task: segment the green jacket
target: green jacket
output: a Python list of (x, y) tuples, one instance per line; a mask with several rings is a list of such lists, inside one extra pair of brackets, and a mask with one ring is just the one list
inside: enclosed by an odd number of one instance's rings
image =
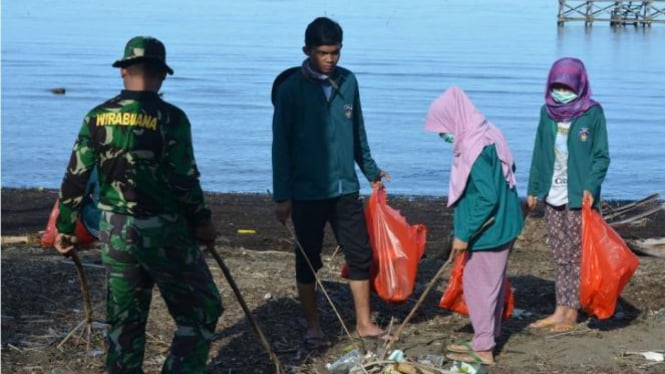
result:
[[(469, 243), (469, 250), (476, 251), (493, 249), (510, 242), (518, 236), (522, 229), (524, 222), (520, 201), (515, 187), (510, 188), (504, 177), (502, 166), (494, 145), (485, 147), (472, 167), (464, 193), (454, 205), (454, 236)], [(492, 218), (492, 223), (487, 226), (482, 226)]]
[[(601, 185), (606, 175), (610, 162), (606, 122), (602, 107), (597, 105), (587, 110), (583, 115), (573, 120), (570, 126), (567, 142), (568, 148), (568, 206), (575, 209), (581, 208), (583, 191), (587, 190), (594, 195), (594, 206), (597, 210), (600, 206)], [(557, 123), (548, 114), (544, 105), (541, 109), (540, 120), (536, 136), (532, 159), (527, 194), (543, 199), (550, 189), (554, 170), (555, 155), (554, 150), (557, 130)]]
[(210, 219), (210, 211), (205, 204), (193, 151), (190, 124), (184, 112), (178, 108), (164, 101), (155, 92), (122, 90), (121, 94), (91, 110), (86, 116), (79, 132), (60, 190), (59, 215), (56, 222), (57, 230), (62, 233), (73, 233), (86, 185), (94, 168), (97, 167), (99, 182), (99, 208), (103, 211), (138, 217), (145, 217), (174, 213), (183, 215), (191, 226), (197, 227)]
[(279, 87), (273, 119), (272, 163), (273, 169), (273, 197), (275, 201), (293, 200), (317, 200), (331, 198), (359, 191), (360, 187), (355, 168), (356, 163), (369, 181), (379, 180), (380, 170), (372, 158), (365, 131), (357, 81), (353, 73), (341, 67), (337, 67), (331, 79), (336, 82), (330, 101), (326, 99), (320, 83), (309, 79), (300, 70), (292, 75)]

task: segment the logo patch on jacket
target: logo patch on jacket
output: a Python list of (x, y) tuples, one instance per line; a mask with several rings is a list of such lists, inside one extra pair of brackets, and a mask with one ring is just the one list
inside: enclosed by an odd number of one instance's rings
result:
[(579, 138), (581, 142), (586, 142), (589, 136), (590, 131), (589, 130), (588, 128), (581, 128), (579, 132)]
[(345, 106), (344, 104), (344, 113), (347, 119), (351, 119), (353, 115), (353, 109), (351, 105), (346, 104)]

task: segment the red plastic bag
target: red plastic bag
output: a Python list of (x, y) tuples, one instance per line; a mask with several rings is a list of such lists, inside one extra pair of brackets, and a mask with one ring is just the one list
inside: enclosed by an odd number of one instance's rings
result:
[[(427, 230), (423, 224), (409, 225), (404, 216), (389, 206), (386, 201), (386, 188), (374, 188), (368, 203), (365, 208), (365, 218), (373, 254), (373, 262), (370, 269), (370, 284), (374, 292), (383, 300), (387, 302), (403, 302), (412, 294), (419, 262), (425, 251)], [(342, 269), (342, 277), (349, 273), (346, 265)]]
[(580, 275), (580, 300), (581, 306), (585, 313), (596, 316), (599, 320), (611, 317), (614, 313), (617, 301), (624, 287), (629, 281), (639, 264), (637, 256), (631, 251), (618, 233), (604, 221), (600, 213), (592, 209), (589, 200), (584, 200), (582, 211), (582, 253)]
[[(463, 290), (463, 275), (464, 267), (466, 263), (468, 254), (457, 256), (453, 263), (449, 281), (446, 289), (440, 300), (439, 307), (464, 315), (469, 315), (468, 308), (464, 299)], [(506, 320), (511, 316), (514, 309), (514, 295), (508, 278), (506, 277), (504, 285), (506, 295), (505, 298), (502, 319)]]
[[(42, 246), (47, 247), (52, 247), (55, 242), (55, 238), (58, 232), (55, 224), (59, 213), (59, 199), (56, 199), (45, 230), (40, 239)], [(75, 232), (75, 236), (77, 237), (79, 245), (87, 245), (97, 240), (94, 236), (89, 233), (80, 219), (76, 221)]]

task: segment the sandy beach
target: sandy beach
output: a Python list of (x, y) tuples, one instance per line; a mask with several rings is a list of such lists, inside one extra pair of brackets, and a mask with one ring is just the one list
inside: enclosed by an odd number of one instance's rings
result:
[[(491, 373), (663, 373), (665, 364), (647, 360), (640, 352), (663, 352), (665, 331), (665, 283), (665, 259), (639, 255), (640, 265), (623, 293), (615, 316), (604, 321), (582, 315), (576, 330), (563, 334), (528, 330), (528, 324), (552, 311), (554, 307), (553, 263), (546, 242), (541, 209), (528, 216), (526, 226), (512, 253), (508, 271), (518, 312), (505, 322), (496, 352), (497, 365), (487, 369)], [(42, 248), (36, 241), (39, 231), (43, 230), (57, 194), (55, 190), (19, 189), (2, 188), (2, 197), (2, 371), (9, 373), (104, 373), (104, 322), (105, 276), (96, 246), (79, 252), (88, 278), (94, 320), (90, 350), (86, 352), (85, 337), (78, 339), (79, 331), (58, 348), (64, 337), (83, 320), (83, 303), (75, 267), (51, 248)], [(325, 331), (335, 342), (329, 350), (309, 353), (302, 346), (303, 323), (296, 294), (293, 273), (293, 241), (288, 231), (274, 220), (272, 201), (267, 194), (206, 193), (220, 236), (215, 244), (230, 269), (250, 309), (284, 365), (294, 373), (325, 373), (325, 363), (332, 362), (355, 344), (345, 335), (341, 323), (323, 297), (319, 303)], [(451, 227), (450, 210), (445, 209), (444, 198), (389, 196), (389, 204), (402, 212), (409, 222), (426, 224), (428, 231), (427, 255), (420, 261), (417, 280), (412, 298), (401, 304), (386, 304), (376, 297), (372, 299), (375, 321), (385, 327), (396, 326), (405, 318), (430, 280), (445, 261)], [(210, 258), (209, 265), (221, 290), (226, 310), (220, 319), (210, 354), (208, 373), (271, 373), (273, 367), (260, 342), (254, 334), (217, 264)], [(472, 330), (468, 318), (439, 308), (438, 303), (448, 279), (447, 272), (407, 326), (396, 346), (410, 356), (421, 354), (444, 355), (444, 347), (455, 340), (470, 338)], [(174, 325), (156, 289), (148, 329), (144, 369), (146, 373), (159, 372), (167, 351)], [(353, 326), (351, 296), (346, 283), (339, 275), (343, 260), (335, 251), (335, 240), (328, 234), (324, 245), (325, 265), (319, 275), (346, 326)], [(665, 215), (662, 211), (638, 223), (618, 230), (624, 238), (665, 237)], [(28, 243), (6, 244), (5, 238), (27, 237)]]

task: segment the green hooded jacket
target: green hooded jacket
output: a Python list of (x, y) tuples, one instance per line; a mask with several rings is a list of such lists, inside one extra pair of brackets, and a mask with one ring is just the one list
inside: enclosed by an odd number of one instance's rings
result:
[(379, 180), (380, 171), (371, 155), (365, 130), (357, 81), (352, 72), (338, 66), (330, 79), (334, 82), (329, 101), (325, 96), (320, 82), (309, 79), (300, 71), (293, 74), (279, 87), (275, 106), (273, 121), (272, 163), (273, 167), (273, 197), (275, 201), (294, 200), (321, 200), (357, 192), (360, 188), (355, 169), (356, 163), (370, 182)]
[[(582, 204), (583, 191), (588, 190), (594, 197), (594, 208), (599, 209), (600, 202), (601, 185), (606, 175), (610, 162), (606, 122), (602, 107), (597, 105), (587, 110), (583, 115), (573, 120), (570, 126), (567, 142), (568, 148), (568, 207), (575, 209), (581, 208)], [(554, 151), (557, 129), (557, 122), (550, 117), (543, 105), (541, 112), (533, 153), (527, 193), (542, 200), (550, 190), (554, 169), (555, 155)]]
[[(469, 243), (469, 249), (473, 251), (490, 250), (510, 242), (518, 236), (523, 228), (524, 220), (519, 198), (515, 187), (510, 188), (504, 176), (501, 161), (498, 157), (494, 144), (485, 147), (472, 166), (463, 195), (454, 203), (454, 237)], [(492, 219), (491, 224), (484, 225)]]

